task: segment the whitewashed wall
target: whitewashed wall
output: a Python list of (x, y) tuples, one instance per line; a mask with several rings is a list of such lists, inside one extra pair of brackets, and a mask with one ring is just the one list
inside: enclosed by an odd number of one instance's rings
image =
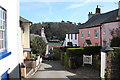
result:
[(66, 47), (68, 42), (72, 42), (74, 47), (76, 43), (78, 47), (79, 46), (78, 41), (78, 33), (77, 35), (77, 39), (75, 41), (75, 34), (72, 34), (73, 35), (73, 39), (71, 39), (71, 35), (70, 33), (69, 36), (69, 40), (68, 38), (68, 34), (66, 34)]
[(106, 71), (105, 72), (106, 67), (106, 53), (102, 52), (101, 53), (101, 70), (100, 75), (103, 80), (105, 77), (104, 78)]
[(31, 23), (26, 24), (28, 23), (26, 23), (22, 26), (24, 26), (24, 48), (30, 48), (30, 27)]
[(12, 54), (0, 60), (0, 76), (6, 71), (10, 68), (9, 73), (20, 63), (19, 54), (20, 50), (20, 46), (17, 45), (20, 45), (19, 41), (20, 37), (19, 30), (20, 32), (19, 21), (19, 0), (0, 0), (0, 6), (1, 6), (5, 9), (7, 10), (7, 48), (8, 52), (11, 52)]

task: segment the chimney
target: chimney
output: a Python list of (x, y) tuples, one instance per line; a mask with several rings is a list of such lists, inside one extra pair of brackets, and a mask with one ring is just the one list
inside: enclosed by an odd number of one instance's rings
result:
[(101, 12), (101, 10), (98, 6), (97, 4), (96, 13), (96, 14), (100, 14)]
[(95, 15), (91, 13), (93, 12), (89, 12), (88, 16), (88, 20), (92, 17)]
[(42, 27), (41, 32), (41, 37), (45, 37), (44, 28), (45, 27)]
[(119, 8), (117, 20), (120, 19), (120, 0), (118, 4), (119, 7), (118, 10)]

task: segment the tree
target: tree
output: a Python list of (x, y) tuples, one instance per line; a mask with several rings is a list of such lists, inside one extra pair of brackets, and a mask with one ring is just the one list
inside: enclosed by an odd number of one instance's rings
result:
[(111, 34), (113, 38), (111, 41), (111, 47), (120, 47), (120, 27), (112, 30), (111, 29)]
[(40, 37), (36, 37), (30, 42), (32, 42), (31, 47), (33, 54), (38, 54), (42, 55), (45, 54), (46, 49), (46, 45), (45, 41), (41, 38)]
[(113, 39), (111, 41), (111, 47), (120, 47), (120, 38), (118, 37), (113, 37)]

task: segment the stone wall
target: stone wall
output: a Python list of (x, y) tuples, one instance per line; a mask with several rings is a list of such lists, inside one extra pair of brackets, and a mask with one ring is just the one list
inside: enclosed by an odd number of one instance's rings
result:
[(107, 55), (107, 60), (106, 64), (107, 62), (106, 68), (106, 72), (105, 77), (108, 78), (113, 79), (117, 79), (115, 78), (119, 79), (120, 73), (120, 48), (119, 50), (112, 52), (108, 52)]

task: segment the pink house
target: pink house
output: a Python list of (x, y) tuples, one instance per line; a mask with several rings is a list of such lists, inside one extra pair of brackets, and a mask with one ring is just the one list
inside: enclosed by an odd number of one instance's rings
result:
[(89, 12), (88, 16), (89, 20), (85, 23), (81, 24), (79, 27), (78, 42), (80, 46), (80, 47), (89, 46), (102, 46), (102, 47), (106, 46), (110, 46), (110, 42), (112, 38), (111, 34), (110, 33), (111, 30), (115, 28), (119, 27), (120, 22), (118, 21), (120, 21), (119, 16), (120, 13), (118, 12), (120, 12), (119, 9), (114, 10), (106, 13), (102, 13), (101, 15), (100, 11), (100, 7), (99, 9), (97, 5), (96, 12), (97, 13), (93, 14)]
[(111, 34), (111, 31), (114, 29), (118, 28), (120, 25), (120, 21), (118, 21), (114, 22), (106, 23), (102, 24), (102, 34), (101, 32), (102, 36), (102, 47), (109, 46), (110, 46), (111, 40), (113, 38)]
[(79, 36), (78, 34), (79, 38), (79, 42), (78, 40), (80, 47), (89, 46), (100, 46), (100, 42), (101, 44), (100, 39), (100, 26), (95, 27), (91, 28), (79, 29)]

